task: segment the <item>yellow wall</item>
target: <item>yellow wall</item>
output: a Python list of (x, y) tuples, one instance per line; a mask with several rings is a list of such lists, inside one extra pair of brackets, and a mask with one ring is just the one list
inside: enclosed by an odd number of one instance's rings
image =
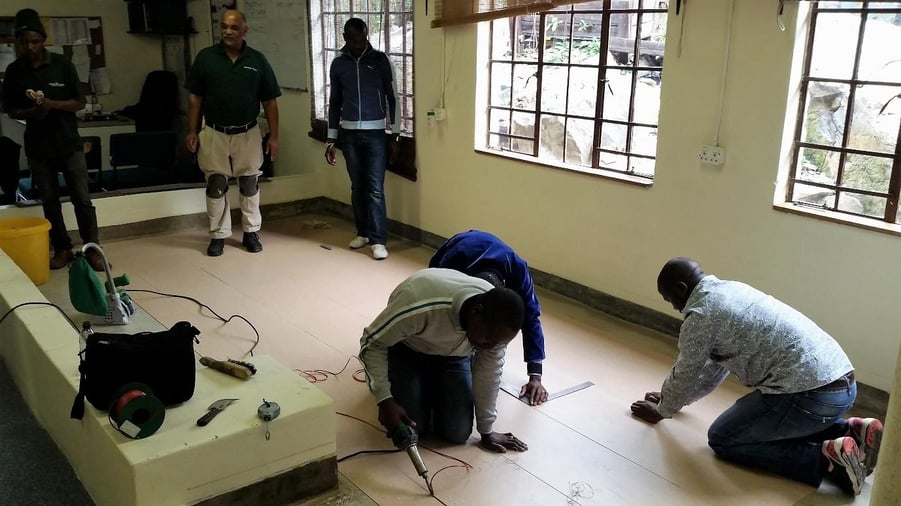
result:
[[(648, 189), (600, 178), (488, 156), (473, 151), (476, 94), (473, 85), (479, 68), (476, 26), (432, 30), (421, 8), (416, 16), (416, 111), (419, 118), (439, 102), (443, 46), (447, 78), (446, 92), (447, 122), (434, 127), (421, 120), (417, 125), (420, 180), (414, 186), (392, 175), (386, 188), (390, 217), (444, 236), (473, 227), (495, 231), (537, 268), (657, 310), (672, 311), (655, 292), (656, 273), (667, 258), (678, 255), (696, 257), (708, 271), (725, 278), (742, 280), (772, 294), (809, 315), (841, 342), (857, 368), (859, 380), (889, 390), (901, 327), (901, 313), (896, 308), (901, 266), (901, 238), (778, 212), (771, 207), (779, 169), (785, 157), (784, 136), (791, 133), (794, 87), (790, 84), (796, 35), (793, 30), (797, 5), (786, 4), (786, 33), (776, 27), (776, 2), (736, 0), (727, 90), (720, 144), (726, 148), (727, 163), (720, 169), (701, 167), (695, 159), (700, 146), (711, 143), (715, 128), (729, 3), (722, 0), (694, 0), (687, 6), (681, 56), (676, 56), (680, 18), (671, 15), (664, 71), (655, 185)], [(549, 359), (553, 361), (553, 336), (549, 337)], [(345, 192), (328, 194), (347, 202)]]
[[(416, 112), (418, 119), (439, 102), (443, 64), (446, 69), (447, 122), (434, 126), (417, 122), (419, 182), (412, 183), (390, 173), (386, 181), (389, 217), (443, 236), (473, 227), (494, 231), (516, 248), (534, 267), (654, 309), (672, 312), (656, 293), (655, 277), (665, 259), (679, 255), (696, 257), (707, 270), (721, 277), (745, 281), (782, 299), (814, 319), (841, 342), (856, 367), (859, 381), (889, 390), (900, 341), (901, 311), (896, 310), (897, 284), (901, 276), (901, 238), (774, 211), (771, 205), (780, 168), (784, 168), (786, 135), (792, 135), (794, 88), (791, 80), (796, 33), (792, 32), (797, 4), (786, 4), (786, 33), (776, 27), (776, 1), (735, 0), (733, 39), (720, 144), (726, 148), (726, 164), (718, 170), (699, 166), (695, 157), (700, 146), (713, 141), (726, 35), (728, 2), (721, 0), (692, 0), (686, 8), (681, 56), (676, 55), (680, 18), (671, 15), (664, 70), (656, 178), (650, 189), (473, 152), (478, 45), (476, 26), (431, 30), (421, 2), (416, 2)], [(276, 164), (276, 174), (294, 174), (262, 188), (265, 203), (322, 195), (349, 203), (349, 187), (343, 166), (329, 167), (323, 161), (324, 146), (309, 139), (309, 94), (289, 91), (280, 101), (282, 157)], [(202, 211), (202, 190), (97, 200), (101, 225), (129, 221), (120, 216), (164, 216)], [(549, 336), (549, 360), (554, 360), (553, 336)], [(105, 36), (112, 32), (104, 18)]]

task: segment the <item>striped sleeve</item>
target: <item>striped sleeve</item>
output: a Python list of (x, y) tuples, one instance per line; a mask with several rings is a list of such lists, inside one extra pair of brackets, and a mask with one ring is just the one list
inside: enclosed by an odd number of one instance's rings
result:
[(328, 127), (327, 138), (333, 140), (337, 139), (339, 130), (344, 99), (343, 94), (343, 89), (341, 81), (341, 77), (337, 67), (340, 64), (337, 58), (331, 62), (329, 80), (330, 84), (329, 88), (328, 113)]
[(472, 361), (472, 374), (473, 398), (477, 430), (481, 434), (487, 434), (492, 432), (494, 423), (497, 417), (497, 411), (496, 407), (503, 369), (506, 347), (501, 347), (489, 350), (478, 350), (474, 355)]
[(414, 296), (412, 287), (408, 284), (398, 289), (393, 293), (385, 310), (368, 326), (364, 330), (361, 340), (359, 357), (365, 368), (368, 387), (375, 397), (377, 403), (392, 397), (388, 373), (388, 348), (404, 340), (408, 337), (420, 334), (427, 326), (430, 312), (437, 310), (446, 310), (452, 307), (452, 300), (447, 298), (418, 299)]
[(391, 132), (396, 135), (400, 134), (401, 124), (400, 117), (400, 113), (402, 106), (399, 95), (399, 83), (397, 82), (395, 68), (389, 57), (385, 55), (387, 70), (384, 83), (385, 91), (385, 98), (388, 114), (388, 119), (391, 124)]

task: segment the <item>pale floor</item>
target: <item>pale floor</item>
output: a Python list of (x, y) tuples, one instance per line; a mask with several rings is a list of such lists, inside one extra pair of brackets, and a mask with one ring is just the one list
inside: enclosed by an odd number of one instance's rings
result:
[[(856, 502), (826, 484), (820, 490), (718, 461), (706, 444), (706, 427), (744, 391), (730, 382), (670, 420), (651, 427), (630, 416), (629, 405), (648, 391), (658, 389), (676, 354), (675, 340), (602, 314), (566, 298), (539, 289), (548, 356), (544, 366), (546, 387), (552, 392), (590, 380), (595, 386), (532, 408), (501, 392), (496, 430), (514, 433), (530, 446), (526, 453), (492, 454), (478, 448), (475, 437), (463, 446), (434, 445), (439, 450), (470, 463), (472, 469), (452, 468), (436, 473), (454, 462), (424, 450), (437, 497), (449, 505), (558, 505), (683, 504), (773, 505), (868, 504), (871, 477)], [(223, 257), (205, 257), (208, 240), (204, 230), (180, 231), (165, 235), (106, 242), (104, 246), (117, 274), (128, 273), (132, 289), (148, 289), (196, 297), (223, 315), (240, 314), (252, 321), (262, 336), (256, 353), (271, 355), (293, 369), (338, 371), (357, 350), (362, 329), (381, 311), (391, 290), (407, 276), (426, 266), (432, 250), (408, 241), (389, 240), (390, 259), (378, 262), (369, 257), (369, 247), (354, 252), (345, 246), (355, 233), (351, 224), (333, 217), (308, 215), (265, 222), (260, 235), (265, 251), (253, 255), (241, 249), (239, 228), (228, 242)], [(338, 465), (344, 479), (340, 493), (315, 504), (383, 504), (435, 505), (405, 454), (361, 455)], [(166, 326), (185, 319), (202, 331), (198, 352), (219, 358), (240, 358), (252, 346), (252, 331), (241, 321), (223, 325), (187, 301), (140, 293), (131, 294), (141, 307)], [(359, 366), (354, 360), (344, 373), (317, 384), (335, 400), (337, 410), (376, 423), (376, 407), (366, 387), (351, 376)], [(361, 450), (392, 448), (384, 434), (358, 421), (337, 416), (338, 458)], [(504, 379), (518, 385), (526, 379), (519, 337), (509, 347)], [(272, 433), (273, 439), (292, 435)]]

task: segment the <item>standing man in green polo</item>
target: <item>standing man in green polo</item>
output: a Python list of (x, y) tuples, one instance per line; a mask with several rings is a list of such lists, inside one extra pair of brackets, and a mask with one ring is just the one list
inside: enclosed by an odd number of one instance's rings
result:
[[(63, 173), (74, 210), (80, 236), (83, 242), (99, 243), (96, 210), (90, 199), (87, 168), (82, 141), (78, 132), (75, 112), (85, 108), (85, 99), (79, 88), (79, 80), (75, 67), (62, 55), (51, 53), (45, 49), (46, 32), (37, 12), (32, 9), (22, 9), (15, 16), (15, 34), (21, 55), (6, 68), (2, 91), (3, 111), (12, 118), (26, 121), (24, 146), (33, 180), (42, 203), (44, 215), (51, 225), (50, 236), (54, 252), (50, 262), (50, 269), (62, 269), (74, 259), (73, 244), (68, 234), (62, 213), (57, 172)], [(96, 250), (90, 249), (85, 256), (95, 271), (104, 271), (102, 257)]]
[[(245, 14), (237, 10), (226, 10), (221, 17), (221, 42), (203, 50), (197, 55), (184, 87), (190, 92), (189, 99), (187, 149), (198, 154), (198, 163), (206, 178), (206, 201), (211, 241), (206, 252), (210, 257), (223, 255), (225, 239), (232, 235), (230, 208), (227, 196), (229, 177), (237, 177), (243, 232), (242, 245), (252, 254), (263, 250), (257, 233), (261, 227), (260, 201), (258, 180), (263, 162), (262, 138), (257, 122), (261, 102), (266, 114), (270, 133), (266, 150), (273, 161), (278, 156), (279, 122), (277, 98), (281, 93), (274, 72), (263, 54), (249, 47), (244, 40), (248, 30)], [(205, 121), (204, 129), (199, 131), (201, 110)]]

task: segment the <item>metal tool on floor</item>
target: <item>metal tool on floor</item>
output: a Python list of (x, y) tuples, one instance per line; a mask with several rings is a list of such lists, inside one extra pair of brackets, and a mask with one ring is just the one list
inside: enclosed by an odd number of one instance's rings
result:
[(197, 420), (196, 424), (199, 426), (206, 426), (215, 417), (227, 407), (239, 399), (220, 399), (211, 404), (207, 409), (207, 412), (202, 417)]
[[(594, 385), (594, 382), (587, 381), (549, 394), (547, 402), (566, 395), (582, 390)], [(518, 399), (529, 406), (529, 399), (525, 396), (519, 397), (520, 388), (506, 382), (502, 382), (501, 389), (505, 392)]]
[[(69, 269), (69, 296), (74, 308), (83, 313), (103, 317), (102, 323), (108, 324), (125, 325), (135, 313), (135, 306), (125, 291), (117, 287), (129, 285), (128, 275), (123, 275), (116, 278), (112, 276), (110, 265), (105, 254), (98, 244), (89, 242), (85, 244), (77, 254)], [(102, 259), (106, 276), (106, 282), (102, 283), (87, 261), (86, 254), (91, 249), (98, 253)]]
[(401, 423), (390, 435), (392, 441), (397, 448), (407, 453), (417, 472), (426, 482), (429, 492), (433, 495), (432, 487), (428, 479), (428, 470), (422, 458), (418, 449), (418, 435), (414, 428), (408, 425)]

